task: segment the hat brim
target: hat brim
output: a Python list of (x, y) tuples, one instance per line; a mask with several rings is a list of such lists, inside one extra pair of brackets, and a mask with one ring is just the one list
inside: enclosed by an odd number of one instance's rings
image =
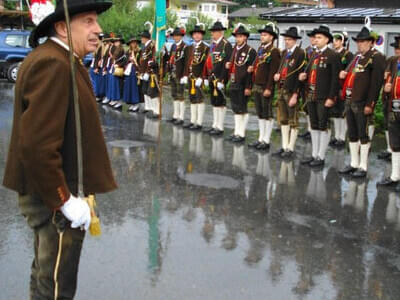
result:
[(329, 43), (331, 43), (333, 41), (333, 37), (332, 34), (328, 33), (329, 32), (316, 30), (314, 32), (314, 37), (317, 34), (321, 34), (328, 38), (329, 39)]
[(220, 28), (215, 28), (213, 27), (208, 30), (212, 32), (217, 31), (225, 31), (228, 29), (224, 27)]
[(281, 33), (281, 36), (290, 38), (295, 39), (301, 39), (303, 38), (299, 36), (295, 36), (283, 33), (282, 35)]
[[(55, 12), (46, 17), (31, 33), (30, 37), (30, 41), (37, 43), (40, 38), (47, 36), (52, 25), (57, 22), (65, 19), (65, 14), (63, 9), (56, 10)], [(106, 11), (112, 6), (112, 2), (100, 2), (98, 3), (84, 3), (73, 6), (69, 8), (69, 14), (71, 18), (75, 15), (87, 12), (95, 11), (98, 15)]]
[(352, 37), (353, 41), (369, 41), (373, 42), (376, 40), (372, 37)]
[(272, 31), (268, 30), (261, 29), (257, 31), (260, 33), (260, 34), (264, 32), (267, 33), (271, 34), (276, 39), (278, 38), (278, 34)]
[(126, 43), (126, 45), (128, 45), (132, 43), (133, 42), (137, 42), (139, 45), (141, 42), (141, 40), (136, 38), (135, 38), (128, 40)]
[(248, 38), (250, 34), (251, 33), (245, 32), (240, 32), (238, 33), (232, 33), (232, 36), (236, 37), (238, 35), (243, 35), (247, 37)]
[(192, 35), (195, 33), (202, 33), (204, 35), (207, 33), (203, 30), (193, 30), (189, 32), (191, 36)]
[(180, 33), (171, 33), (170, 37), (171, 36), (183, 36), (186, 34)]

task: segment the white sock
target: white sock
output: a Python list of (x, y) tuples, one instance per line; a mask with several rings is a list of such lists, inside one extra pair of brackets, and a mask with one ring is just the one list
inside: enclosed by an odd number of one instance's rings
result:
[(197, 108), (198, 110), (197, 104), (190, 104), (190, 109), (191, 115), (190, 122), (191, 124), (195, 124), (197, 119)]
[(336, 140), (340, 140), (341, 126), (340, 119), (338, 118), (333, 118), (334, 128), (334, 136)]
[(368, 158), (370, 146), (370, 143), (366, 143), (368, 144), (361, 144), (360, 149), (360, 169), (367, 171), (368, 167)]
[(197, 120), (196, 124), (200, 126), (202, 126), (204, 117), (205, 109), (205, 104), (203, 103), (199, 103), (197, 109), (198, 109), (197, 114)]
[(347, 123), (345, 118), (341, 118), (340, 120), (339, 118), (341, 126), (340, 127), (340, 140), (345, 141), (346, 141), (347, 127)]
[(307, 128), (308, 132), (311, 132), (312, 128), (311, 127), (311, 121), (309, 115), (307, 115)]
[(180, 101), (180, 110), (179, 119), (183, 121), (184, 119), (185, 107), (185, 103), (184, 101)]
[(311, 131), (312, 149), (312, 156), (313, 158), (317, 158), (319, 153), (320, 139), (320, 135), (321, 131), (312, 129)]
[(239, 135), (240, 129), (240, 117), (242, 117), (238, 114), (234, 114), (234, 135), (237, 136)]
[(289, 145), (289, 139), (290, 129), (290, 125), (282, 125), (281, 128), (282, 147), (285, 150), (287, 150)]
[(152, 104), (154, 104), (154, 108), (153, 110), (155, 114), (160, 115), (160, 102), (159, 104), (160, 98), (156, 97), (158, 98), (153, 98), (154, 103)]
[(266, 124), (270, 123), (269, 122), (269, 120), (260, 119), (258, 120), (259, 126), (259, 136), (258, 141), (261, 142), (263, 141), (265, 134), (266, 128)]
[(217, 128), (219, 119), (219, 108), (217, 107), (213, 107), (213, 123), (212, 128)]
[(359, 168), (360, 160), (360, 146), (359, 142), (350, 142), (349, 144), (351, 159), (351, 167), (355, 168)]
[(265, 132), (262, 141), (266, 144), (270, 144), (270, 142), (272, 131), (273, 125), (273, 121), (271, 118), (270, 120), (266, 120), (265, 125)]
[(327, 131), (321, 131), (320, 134), (320, 139), (319, 152), (318, 157), (322, 160), (324, 160), (325, 159), (326, 153), (329, 143), (331, 135), (331, 131), (329, 130), (325, 130)]
[(144, 106), (146, 111), (150, 110), (149, 109), (148, 96), (146, 95), (144, 95)]
[(385, 135), (387, 146), (387, 151), (390, 153), (392, 153), (392, 150), (390, 144), (389, 132), (387, 131), (385, 131)]
[(292, 128), (290, 131), (290, 137), (289, 141), (288, 150), (293, 151), (294, 151), (295, 146), (298, 134), (298, 129)]
[(179, 101), (173, 101), (173, 119), (178, 119), (179, 117)]
[(224, 131), (224, 126), (226, 111), (226, 107), (220, 107), (219, 109), (219, 113), (218, 128), (219, 130)]
[(391, 179), (394, 181), (399, 181), (400, 179), (400, 152), (392, 152), (392, 168)]
[(369, 125), (368, 128), (368, 133), (370, 141), (372, 141), (374, 135), (375, 127), (374, 125)]
[(240, 134), (241, 137), (245, 137), (246, 136), (246, 132), (249, 119), (249, 114), (247, 113), (243, 115), (242, 114), (241, 126), (241, 130)]

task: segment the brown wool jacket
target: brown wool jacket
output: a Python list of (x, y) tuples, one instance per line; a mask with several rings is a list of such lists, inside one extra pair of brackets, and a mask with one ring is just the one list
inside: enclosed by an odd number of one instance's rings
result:
[[(58, 209), (63, 203), (69, 199), (70, 193), (77, 195), (77, 169), (75, 125), (68, 52), (53, 41), (49, 40), (29, 54), (20, 68), (15, 88), (14, 118), (10, 144), (4, 178), (3, 182), (4, 186), (17, 192), (21, 195), (38, 195), (50, 209)], [(77, 81), (79, 97), (82, 129), (83, 153), (83, 182), (85, 194), (92, 194), (108, 192), (116, 188), (97, 110), (96, 103), (88, 73), (84, 66), (77, 62)]]

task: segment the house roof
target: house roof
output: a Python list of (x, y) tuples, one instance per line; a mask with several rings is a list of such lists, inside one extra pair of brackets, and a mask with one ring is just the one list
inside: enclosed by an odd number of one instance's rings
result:
[(364, 21), (365, 17), (370, 16), (373, 23), (377, 24), (396, 23), (400, 23), (400, 9), (368, 8), (335, 8), (331, 9), (327, 8), (302, 8), (302, 9), (275, 11), (269, 11), (267, 10), (259, 15), (261, 19), (271, 19), (278, 22), (297, 23), (301, 22), (310, 23), (310, 22), (317, 23), (334, 23), (338, 22), (353, 23), (359, 23)]
[[(253, 16), (259, 16), (267, 11), (270, 13), (275, 13), (283, 11), (287, 11), (291, 10), (285, 7), (280, 7), (264, 8), (266, 7), (258, 8), (251, 8), (246, 7), (248, 8), (241, 8), (229, 14), (229, 18), (245, 18)], [(292, 10), (296, 10), (294, 9), (292, 8)]]
[[(201, 0), (179, 0), (178, 3), (181, 4), (186, 2), (187, 3), (198, 3), (200, 4), (204, 2), (205, 3), (214, 3), (222, 5), (231, 6), (235, 6), (240, 5), (237, 3), (232, 1), (224, 0), (207, 0), (203, 1)], [(149, 0), (144, 0), (147, 1), (151, 1)]]

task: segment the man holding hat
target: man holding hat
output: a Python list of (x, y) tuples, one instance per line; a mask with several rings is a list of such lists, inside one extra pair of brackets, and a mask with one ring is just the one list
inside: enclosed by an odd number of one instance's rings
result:
[(248, 98), (251, 94), (252, 82), (252, 74), (248, 71), (249, 67), (252, 67), (257, 55), (256, 51), (247, 44), (247, 40), (250, 34), (242, 24), (239, 24), (232, 34), (236, 40), (236, 44), (229, 62), (225, 66), (229, 70), (230, 78), (230, 87), (229, 89), (232, 109), (234, 114), (235, 126), (233, 135), (230, 136), (230, 140), (235, 143), (241, 143), (245, 141), (245, 134), (249, 118), (248, 111)]
[(203, 41), (203, 37), (205, 33), (204, 24), (196, 24), (194, 28), (190, 33), (194, 41), (192, 45), (188, 47), (189, 58), (185, 72), (189, 79), (189, 93), (191, 117), (188, 128), (191, 130), (202, 130), (205, 108), (204, 99), (203, 85), (206, 74), (206, 60), (209, 54), (209, 48)]
[(169, 121), (177, 125), (183, 125), (184, 123), (185, 104), (184, 99), (184, 91), (185, 87), (188, 83), (188, 77), (185, 73), (189, 59), (189, 49), (185, 43), (184, 44), (183, 37), (185, 36), (186, 32), (185, 28), (176, 27), (171, 35), (175, 42), (172, 46), (168, 65), (171, 81), (171, 93), (173, 100), (173, 117)]
[(278, 37), (278, 31), (274, 23), (268, 23), (264, 28), (259, 30), (261, 42), (261, 44), (258, 50), (254, 68), (250, 68), (254, 75), (254, 84), (253, 91), (257, 115), (259, 119), (259, 139), (248, 146), (260, 150), (268, 150), (270, 146), (270, 139), (274, 124), (272, 108), (272, 104), (275, 88), (274, 76), (278, 70), (280, 62), (280, 52), (278, 48), (274, 47), (274, 42)]
[(224, 125), (226, 110), (226, 103), (225, 92), (226, 85), (229, 79), (228, 76), (228, 71), (225, 67), (226, 63), (230, 60), (232, 53), (232, 46), (224, 37), (224, 32), (226, 29), (219, 20), (213, 24), (213, 26), (209, 29), (211, 32), (212, 42), (209, 55), (206, 62), (208, 78), (205, 82), (205, 87), (209, 85), (211, 96), (211, 103), (213, 107), (213, 123), (211, 128), (204, 130), (211, 135), (221, 136), (224, 132)]
[[(53, 12), (39, 19), (33, 15), (37, 27), (31, 33), (30, 44), (35, 48), (25, 59), (20, 68), (15, 88), (14, 116), (12, 134), (3, 184), (18, 193), (19, 206), (34, 234), (34, 259), (31, 270), (30, 299), (34, 300), (53, 299), (73, 299), (77, 285), (77, 276), (81, 250), (85, 234), (91, 221), (90, 209), (86, 201), (77, 197), (78, 187), (77, 172), (78, 174), (75, 116), (68, 37), (64, 13), (63, 1), (59, 0)], [(111, 1), (78, 0), (68, 0), (68, 8), (71, 19), (70, 26), (76, 66), (76, 81), (78, 92), (81, 124), (83, 164), (83, 191), (86, 195), (111, 191), (116, 188), (98, 114), (95, 98), (87, 71), (81, 62), (85, 55), (97, 49), (101, 29), (97, 22), (97, 15), (111, 7)], [(48, 37), (47, 41), (39, 46), (39, 38)]]
[(328, 44), (332, 42), (333, 38), (329, 28), (325, 25), (321, 25), (320, 27), (314, 30), (315, 36), (315, 40), (317, 48), (310, 60), (303, 73), (299, 74), (299, 80), (305, 83), (306, 101), (311, 124), (312, 156), (303, 160), (301, 164), (307, 164), (313, 167), (324, 166), (326, 152), (329, 144), (331, 132), (328, 127), (329, 115), (329, 109), (335, 104), (339, 88), (339, 79), (340, 63), (338, 55), (330, 48), (328, 48)]
[(384, 107), (388, 122), (388, 132), (389, 138), (388, 140), (389, 146), (392, 150), (391, 156), (392, 164), (392, 171), (391, 176), (379, 182), (378, 181), (378, 186), (384, 186), (393, 187), (397, 185), (397, 191), (400, 191), (400, 117), (400, 36), (396, 36), (394, 42), (390, 45), (395, 48), (395, 55), (389, 59), (389, 63), (386, 69), (387, 75), (386, 82), (384, 88), (384, 96), (385, 100)]
[(349, 174), (356, 178), (361, 178), (366, 177), (368, 165), (368, 157), (370, 149), (370, 138), (368, 134), (368, 124), (369, 116), (372, 114), (383, 83), (385, 65), (385, 61), (383, 56), (372, 50), (375, 39), (371, 33), (371, 31), (368, 27), (364, 26), (354, 39), (356, 41), (359, 54), (355, 58), (346, 70), (340, 72), (340, 78), (344, 80), (342, 92), (342, 97), (346, 99), (346, 117), (348, 128), (350, 155), (351, 153), (351, 163), (338, 173)]
[(288, 159), (294, 157), (294, 149), (298, 134), (298, 115), (299, 107), (298, 98), (300, 87), (299, 74), (304, 68), (306, 56), (305, 51), (296, 44), (301, 37), (299, 34), (299, 29), (296, 27), (290, 27), (285, 33), (281, 34), (284, 38), (286, 48), (283, 52), (278, 71), (274, 76), (275, 83), (277, 82), (279, 91), (278, 102), (278, 121), (281, 126), (282, 142), (282, 148), (273, 154)]
[[(330, 144), (332, 146), (341, 148), (345, 146), (346, 135), (347, 131), (347, 127), (344, 110), (345, 106), (345, 100), (341, 95), (341, 91), (343, 86), (343, 81), (339, 81), (340, 88), (338, 94), (338, 98), (335, 104), (331, 110), (331, 116), (333, 120), (334, 128), (334, 133), (335, 135), (333, 139), (331, 139)], [(353, 59), (353, 55), (346, 47), (348, 44), (348, 37), (346, 32), (337, 32), (333, 34), (333, 46), (340, 59), (340, 71), (345, 70), (352, 61)]]

